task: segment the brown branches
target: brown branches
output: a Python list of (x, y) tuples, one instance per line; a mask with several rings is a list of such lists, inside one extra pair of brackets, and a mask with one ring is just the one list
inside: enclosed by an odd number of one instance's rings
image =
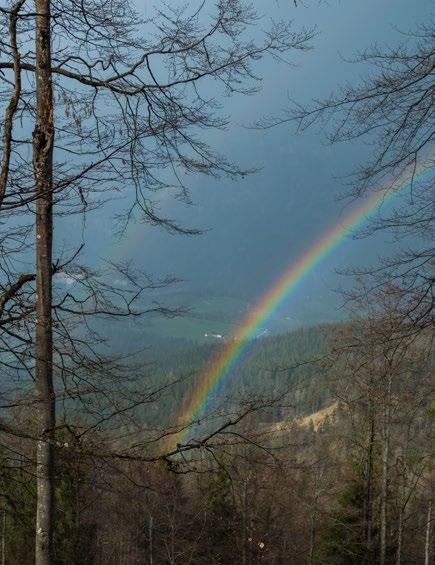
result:
[[(18, 384), (27, 392), (21, 406), (36, 430), (25, 436), (36, 446), (36, 475), (38, 487), (37, 564), (51, 563), (56, 435), (64, 429), (74, 430), (73, 421), (86, 420), (82, 427), (106, 435), (106, 449), (83, 450), (84, 455), (107, 460), (169, 461), (183, 452), (199, 448), (198, 442), (165, 452), (143, 434), (137, 444), (126, 441), (124, 451), (111, 442), (111, 428), (145, 432), (139, 409), (158, 402), (169, 381), (157, 382), (142, 360), (135, 363), (135, 354), (142, 349), (142, 332), (132, 332), (133, 322), (148, 314), (177, 315), (181, 309), (166, 307), (154, 292), (176, 280), (171, 276), (158, 281), (124, 262), (86, 266), (79, 254), (83, 245), (96, 234), (88, 229), (87, 216), (110, 200), (118, 200), (112, 208), (120, 231), (135, 218), (178, 234), (195, 235), (199, 230), (184, 226), (159, 211), (159, 190), (189, 202), (188, 175), (226, 176), (237, 180), (249, 172), (211, 148), (206, 131), (223, 130), (232, 122), (222, 112), (221, 97), (234, 94), (249, 95), (258, 91), (259, 79), (254, 72), (257, 60), (268, 55), (279, 62), (292, 50), (307, 50), (312, 31), (294, 32), (290, 24), (279, 21), (264, 32), (252, 33), (259, 19), (253, 7), (243, 0), (221, 0), (180, 7), (165, 6), (146, 21), (137, 14), (132, 3), (121, 0), (78, 2), (74, 0), (36, 0), (34, 9), (20, 0), (9, 9), (0, 8), (1, 82), (0, 102), (5, 108), (3, 123), (3, 160), (0, 173), (1, 220), (4, 231), (0, 239), (0, 365), (9, 389), (2, 390), (2, 406), (20, 404)], [(259, 407), (252, 404), (218, 424), (199, 443), (211, 451), (212, 444)], [(82, 233), (71, 233), (65, 247), (79, 250), (67, 261), (59, 244), (63, 217), (82, 214)], [(123, 331), (131, 337), (123, 352), (118, 342)], [(56, 422), (56, 409), (60, 410), (65, 423)], [(13, 436), (15, 426), (2, 430)], [(110, 321), (120, 321), (117, 330)]]
[(26, 0), (20, 0), (11, 7), (9, 18), (10, 18), (9, 28), (11, 49), (11, 53), (13, 60), (12, 66), (14, 74), (14, 83), (13, 92), (9, 103), (7, 107), (6, 112), (3, 129), (3, 138), (2, 142), (3, 156), (0, 174), (0, 209), (6, 192), (9, 174), (10, 159), (11, 155), (12, 135), (14, 116), (17, 110), (21, 92), (21, 68), (20, 55), (17, 43), (17, 31), (18, 13)]
[(349, 174), (342, 176), (347, 189), (344, 195), (353, 198), (364, 197), (373, 191), (384, 190), (397, 195), (397, 201), (393, 201), (393, 206), (382, 206), (379, 211), (356, 237), (366, 237), (381, 231), (393, 234), (398, 250), (389, 257), (380, 261), (376, 266), (349, 270), (347, 274), (371, 279), (373, 294), (382, 286), (396, 292), (404, 301), (407, 296), (409, 309), (403, 311), (407, 321), (422, 329), (433, 323), (432, 310), (434, 302), (434, 281), (432, 269), (434, 250), (430, 243), (433, 238), (434, 202), (435, 95), (435, 51), (434, 47), (435, 25), (430, 21), (404, 37), (403, 43), (396, 47), (371, 47), (359, 53), (352, 63), (368, 65), (371, 71), (356, 84), (348, 83), (324, 99), (313, 99), (310, 105), (293, 101), (283, 117), (273, 118), (262, 121), (258, 127), (268, 128), (282, 123), (295, 122), (298, 130), (302, 131), (316, 124), (320, 125), (331, 143), (361, 140), (372, 148), (370, 158)]
[(434, 111), (435, 81), (435, 51), (433, 47), (434, 26), (431, 21), (406, 37), (402, 46), (382, 49), (376, 46), (360, 53), (350, 62), (370, 65), (374, 71), (357, 84), (347, 84), (325, 99), (314, 99), (310, 105), (303, 105), (294, 101), (283, 118), (272, 118), (261, 123), (259, 127), (269, 127), (284, 122), (295, 122), (299, 130), (303, 131), (316, 123), (323, 125), (330, 143), (344, 142), (361, 138), (365, 139), (374, 147), (372, 157), (368, 163), (360, 167), (351, 178), (354, 196), (359, 196), (374, 188), (383, 181), (390, 182), (390, 174), (393, 181), (406, 169), (430, 156), (435, 138)]
[(5, 309), (6, 303), (10, 300), (15, 297), (19, 290), (27, 283), (35, 280), (35, 274), (33, 273), (31, 274), (22, 274), (17, 281), (7, 288), (0, 297), (0, 325), (3, 323), (7, 323), (1, 320)]

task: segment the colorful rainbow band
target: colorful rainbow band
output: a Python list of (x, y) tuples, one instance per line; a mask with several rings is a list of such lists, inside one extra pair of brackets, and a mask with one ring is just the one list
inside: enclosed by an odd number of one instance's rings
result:
[[(178, 419), (178, 424), (184, 429), (173, 440), (177, 443), (182, 443), (188, 440), (192, 428), (191, 424), (199, 422), (207, 408), (209, 399), (213, 398), (218, 388), (224, 385), (239, 358), (261, 327), (313, 269), (327, 257), (346, 237), (350, 233), (356, 230), (362, 224), (378, 209), (380, 205), (390, 199), (410, 184), (411, 174), (404, 174), (395, 182), (393, 187), (379, 189), (358, 206), (354, 208), (341, 220), (340, 224), (333, 227), (328, 231), (305, 253), (294, 262), (290, 266), (260, 299), (238, 328), (225, 346), (211, 362), (208, 368), (200, 378), (199, 383), (191, 398), (184, 405)], [(435, 163), (427, 160), (412, 173), (412, 181), (415, 182), (434, 169)]]

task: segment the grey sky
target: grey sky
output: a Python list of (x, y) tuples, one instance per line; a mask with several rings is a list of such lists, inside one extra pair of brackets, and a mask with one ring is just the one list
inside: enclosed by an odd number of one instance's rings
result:
[[(380, 45), (396, 43), (404, 38), (396, 30), (408, 31), (429, 17), (434, 4), (428, 0), (331, 0), (327, 3), (306, 2), (310, 7), (295, 7), (291, 0), (258, 0), (254, 3), (266, 17), (293, 17), (295, 28), (316, 26), (319, 33), (312, 43), (313, 51), (295, 54), (291, 59), (297, 66), (292, 69), (266, 58), (258, 66), (258, 74), (263, 77), (263, 89), (260, 95), (248, 98), (236, 97), (224, 101), (224, 111), (233, 118), (233, 126), (226, 132), (214, 132), (208, 139), (217, 149), (246, 166), (262, 167), (261, 172), (236, 184), (225, 180), (217, 182), (206, 178), (190, 178), (193, 206), (186, 207), (163, 195), (161, 206), (167, 215), (179, 218), (187, 224), (210, 229), (205, 235), (195, 238), (171, 236), (160, 230), (140, 225), (132, 225), (123, 243), (117, 245), (110, 237), (110, 209), (89, 220), (88, 229), (97, 230), (86, 253), (95, 257), (132, 258), (143, 268), (153, 272), (174, 274), (189, 280), (188, 287), (246, 297), (251, 300), (263, 292), (294, 259), (336, 221), (344, 204), (336, 202), (335, 197), (342, 188), (335, 177), (350, 171), (365, 156), (366, 148), (358, 144), (329, 147), (316, 128), (297, 137), (291, 126), (282, 126), (271, 131), (259, 132), (241, 127), (265, 115), (278, 114), (286, 104), (288, 94), (301, 101), (324, 96), (346, 80), (356, 80), (365, 71), (362, 67), (347, 63), (342, 59), (376, 42)], [(313, 272), (285, 307), (287, 314), (313, 321), (334, 320), (339, 299), (329, 288), (341, 284), (333, 270), (351, 264), (362, 264), (372, 261), (386, 242), (347, 241)]]

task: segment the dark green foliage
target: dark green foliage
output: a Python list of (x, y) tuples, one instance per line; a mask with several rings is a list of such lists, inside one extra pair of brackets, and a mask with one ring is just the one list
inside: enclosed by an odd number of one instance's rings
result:
[(238, 518), (231, 490), (231, 480), (226, 469), (224, 460), (221, 457), (217, 470), (211, 477), (208, 484), (206, 496), (207, 496), (208, 524), (210, 544), (210, 553), (213, 557), (213, 563), (218, 564), (226, 564), (231, 562), (234, 558), (237, 545), (237, 530)]
[[(329, 339), (335, 327), (326, 325), (299, 329), (295, 331), (254, 340), (243, 354), (226, 381), (222, 394), (233, 398), (262, 397), (286, 390), (290, 391), (289, 401), (295, 406), (296, 414), (312, 413), (322, 407), (329, 399), (329, 393), (324, 381), (322, 371), (317, 361), (326, 353)], [(203, 374), (204, 370), (225, 344), (213, 344), (200, 346), (181, 341), (174, 340), (167, 342), (154, 342), (144, 359), (144, 363), (149, 365), (150, 381), (157, 383), (178, 381), (161, 396), (153, 411), (147, 407), (140, 416), (150, 425), (164, 425), (172, 421), (178, 414), (181, 399), (191, 396)], [(263, 414), (264, 421), (275, 421), (288, 417), (288, 412), (284, 413), (276, 406), (268, 413)]]
[(364, 509), (365, 487), (361, 477), (356, 477), (347, 483), (337, 501), (336, 505), (327, 524), (323, 529), (320, 552), (323, 562), (333, 565), (357, 565), (374, 563), (373, 557), (364, 538)]
[(74, 563), (78, 565), (87, 565), (93, 563), (95, 531), (95, 525), (83, 519), (83, 513), (82, 509), (88, 474), (83, 464), (73, 451), (64, 449), (58, 454), (57, 465), (58, 471), (56, 485), (56, 509), (57, 513), (55, 539), (55, 565), (68, 565)]
[[(83, 491), (86, 487), (88, 472), (73, 450), (64, 447), (57, 450), (56, 495), (55, 548), (54, 565), (85, 565), (93, 563), (93, 540), (95, 536), (95, 527), (82, 518)], [(22, 455), (16, 460), (11, 449), (5, 449), (0, 466), (0, 485), (2, 500), (0, 519), (0, 529), (5, 529), (5, 552), (7, 565), (30, 565), (34, 563), (34, 537), (36, 502), (36, 483), (34, 479), (34, 465), (31, 452), (27, 457)]]
[(20, 457), (18, 461), (13, 461), (12, 457), (4, 455), (1, 462), (0, 473), (0, 486), (2, 498), (2, 511), (1, 520), (2, 538), (4, 531), (5, 539), (6, 562), (11, 565), (31, 565), (34, 561), (34, 527), (36, 503), (36, 485), (33, 479), (32, 466), (27, 464), (24, 458)]

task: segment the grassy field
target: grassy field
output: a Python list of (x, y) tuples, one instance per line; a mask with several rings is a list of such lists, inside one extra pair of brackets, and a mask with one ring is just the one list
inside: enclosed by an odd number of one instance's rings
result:
[(147, 325), (147, 333), (162, 337), (182, 338), (202, 343), (213, 341), (213, 338), (207, 338), (204, 334), (209, 333), (225, 335), (230, 335), (246, 314), (249, 308), (249, 304), (241, 299), (223, 296), (202, 297), (187, 293), (174, 294), (167, 296), (164, 301), (165, 305), (173, 307), (184, 307), (187, 311), (184, 315), (173, 318), (166, 318), (159, 316), (154, 316), (149, 319)]
[[(248, 302), (238, 298), (225, 296), (211, 296), (203, 297), (188, 293), (175, 293), (165, 297), (164, 304), (173, 307), (184, 307), (187, 311), (183, 316), (172, 318), (164, 318), (160, 316), (154, 316), (148, 319), (147, 328), (147, 333), (160, 337), (171, 338), (182, 338), (201, 343), (214, 342), (215, 338), (205, 337), (205, 333), (227, 336), (231, 335), (247, 314), (251, 306)], [(292, 322), (284, 319), (276, 319), (268, 323), (273, 333), (287, 331), (293, 328)]]
[(209, 342), (211, 339), (204, 336), (205, 333), (218, 333), (224, 335), (230, 334), (234, 326), (225, 322), (211, 321), (204, 319), (199, 320), (185, 315), (185, 316), (169, 319), (154, 317), (147, 327), (147, 332), (160, 337), (166, 337), (187, 339), (201, 343)]

